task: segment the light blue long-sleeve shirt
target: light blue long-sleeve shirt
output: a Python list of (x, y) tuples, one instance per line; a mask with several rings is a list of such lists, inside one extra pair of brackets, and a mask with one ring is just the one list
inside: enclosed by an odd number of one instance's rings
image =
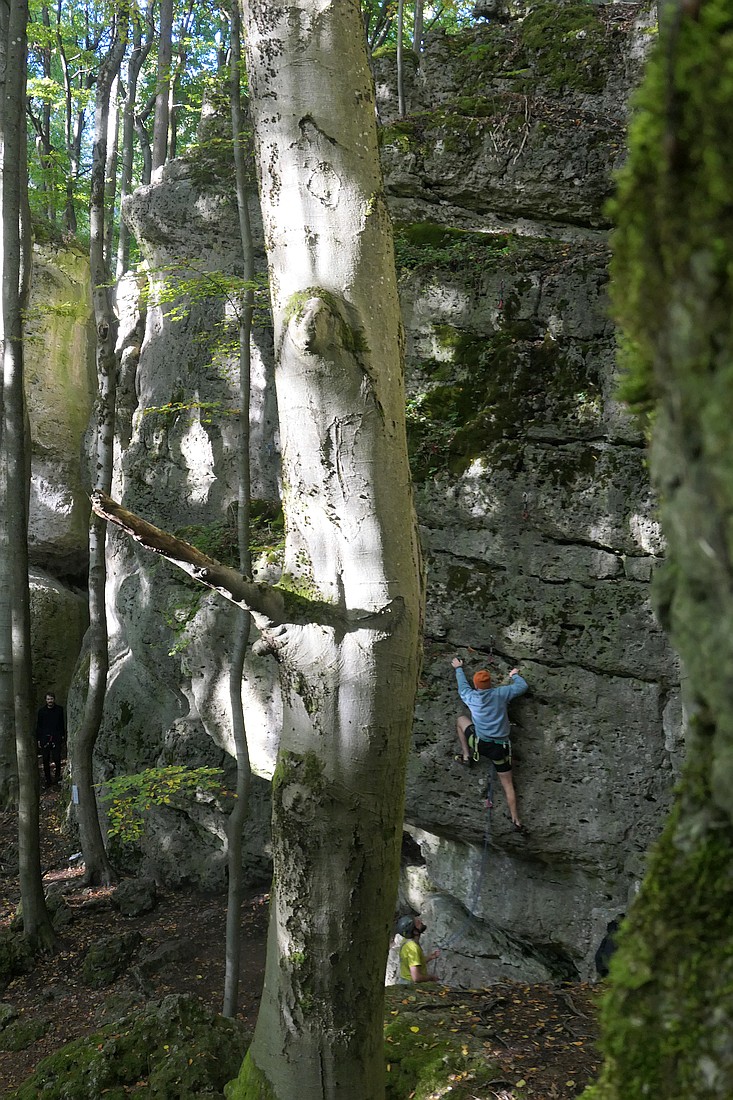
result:
[(518, 673), (513, 676), (509, 685), (479, 690), (470, 686), (462, 667), (455, 668), (458, 691), (461, 698), (470, 710), (477, 737), (481, 740), (509, 741), (510, 729), (508, 714), (508, 705), (511, 699), (525, 693), (528, 689), (528, 684)]

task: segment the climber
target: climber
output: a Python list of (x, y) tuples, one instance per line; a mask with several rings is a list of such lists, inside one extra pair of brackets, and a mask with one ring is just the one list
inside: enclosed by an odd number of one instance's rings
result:
[(408, 915), (401, 917), (397, 924), (397, 932), (406, 939), (400, 950), (400, 961), (399, 974), (401, 983), (436, 981), (435, 975), (427, 973), (426, 963), (434, 960), (439, 954), (437, 948), (426, 957), (419, 943), (420, 936), (427, 928), (419, 916), (414, 918)]
[[(474, 688), (470, 687), (464, 672), (462, 659), (453, 658), (452, 664), (456, 672), (457, 687), (461, 698), (470, 711), (471, 717), (459, 716), (456, 723), (456, 729), (462, 752), (454, 759), (468, 767), (481, 755), (488, 756), (495, 767), (503, 788), (514, 828), (519, 831), (523, 828), (518, 814), (516, 795), (513, 783), (508, 706), (510, 700), (528, 691), (528, 685), (516, 668), (509, 672), (510, 685), (491, 688), (491, 673), (484, 669), (479, 670), (473, 677)], [(473, 738), (473, 753), (469, 747), (469, 738)]]

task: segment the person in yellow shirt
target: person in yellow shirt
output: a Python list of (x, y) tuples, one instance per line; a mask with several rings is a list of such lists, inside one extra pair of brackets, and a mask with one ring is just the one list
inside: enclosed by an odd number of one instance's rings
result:
[(402, 983), (436, 981), (435, 975), (427, 972), (426, 964), (438, 957), (439, 953), (437, 949), (426, 957), (419, 943), (420, 936), (426, 930), (426, 926), (420, 917), (403, 916), (398, 922), (397, 931), (406, 939), (400, 950), (400, 979)]

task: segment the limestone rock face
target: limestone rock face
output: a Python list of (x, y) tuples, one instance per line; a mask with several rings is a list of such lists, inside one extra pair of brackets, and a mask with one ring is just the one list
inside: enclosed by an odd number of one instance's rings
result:
[(84, 581), (87, 563), (89, 506), (82, 462), (84, 441), (96, 389), (93, 349), (92, 309), (87, 256), (70, 248), (36, 243), (33, 254), (32, 285), (26, 330), (26, 389), (32, 437), (32, 465), (29, 546), (31, 562), (58, 577), (72, 577)]
[(88, 552), (88, 524), (89, 506), (83, 456), (86, 431), (96, 389), (93, 346), (92, 307), (87, 256), (76, 246), (42, 242), (34, 244), (30, 300), (27, 313), (25, 352), (25, 383), (31, 434), (31, 474), (29, 540), (34, 702), (40, 705), (47, 690), (55, 692), (61, 705), (66, 705), (66, 696), (87, 624), (85, 589)]
[(40, 706), (47, 691), (55, 693), (60, 704), (65, 705), (66, 691), (72, 679), (88, 622), (86, 593), (70, 588), (43, 571), (31, 567), (30, 573), (31, 639), (36, 700)]
[[(408, 89), (409, 117), (397, 120), (393, 58), (379, 59), (376, 73), (387, 189), (392, 206), (407, 345), (409, 437), (428, 578), (424, 663), (408, 777), (406, 854), (399, 906), (425, 914), (432, 946), (441, 946), (439, 977), (464, 986), (507, 977), (587, 976), (608, 920), (625, 910), (639, 883), (644, 852), (658, 831), (682, 757), (683, 720), (676, 660), (652, 614), (649, 584), (665, 550), (645, 468), (643, 431), (616, 401), (614, 335), (606, 299), (611, 172), (623, 153), (626, 99), (640, 72), (650, 19), (644, 6), (540, 3), (524, 19), (482, 24), (456, 38), (433, 35)], [(131, 311), (119, 431), (127, 449), (116, 473), (118, 495), (153, 522), (204, 537), (217, 557), (225, 549), (234, 488), (234, 430), (220, 413), (232, 407), (231, 362), (212, 335), (227, 311), (220, 294), (200, 295), (179, 284), (180, 319), (154, 297), (172, 264), (186, 273), (237, 270), (235, 215), (231, 195), (193, 163), (174, 162), (159, 182), (133, 198), (126, 212), (142, 242), (154, 291), (145, 324)], [(110, 540), (113, 667), (98, 760), (100, 776), (158, 762), (227, 763), (229, 718), (227, 646), (236, 613), (116, 536)], [(518, 664), (531, 688), (512, 708), (515, 778), (526, 832), (518, 835), (507, 820), (503, 793), (484, 763), (469, 771), (452, 762), (455, 718), (460, 709), (450, 659), (458, 653), (471, 671), (486, 665), (498, 682)], [(145, 855), (151, 872), (210, 884), (221, 879), (221, 822), (212, 806), (199, 806), (188, 815), (160, 820)], [(247, 672), (250, 750), (257, 775), (271, 775), (279, 718), (275, 669), (264, 658), (252, 657)], [(268, 369), (270, 350), (265, 329), (257, 332), (256, 495), (266, 501), (277, 496), (276, 435)], [(175, 840), (169, 861), (158, 839), (166, 830)]]
[[(614, 337), (607, 310), (607, 211), (612, 169), (623, 151), (625, 101), (636, 76), (647, 16), (635, 12), (554, 4), (556, 26), (547, 5), (537, 5), (522, 23), (485, 27), (466, 37), (433, 39), (411, 89), (411, 115), (395, 121), (387, 58), (377, 79), (381, 92), (386, 182), (393, 201), (408, 344), (408, 424), (428, 577), (425, 659), (408, 780), (406, 816), (415, 845), (406, 861), (402, 905), (426, 913), (446, 980), (477, 983), (517, 972), (507, 942), (524, 958), (524, 974), (587, 975), (607, 920), (625, 910), (638, 885), (644, 852), (656, 834), (682, 759), (682, 710), (676, 661), (650, 607), (650, 581), (665, 549), (648, 483), (642, 431), (615, 399)], [(468, 673), (487, 666), (498, 683), (517, 665), (531, 686), (528, 695), (512, 703), (514, 773), (525, 833), (513, 831), (499, 782), (484, 762), (469, 770), (455, 763), (455, 717), (463, 712), (450, 662), (455, 654), (465, 659)], [(581, 63), (575, 74), (544, 62), (562, 43)], [(546, 35), (542, 49), (531, 47), (541, 25)], [(608, 47), (586, 57), (588, 41)]]

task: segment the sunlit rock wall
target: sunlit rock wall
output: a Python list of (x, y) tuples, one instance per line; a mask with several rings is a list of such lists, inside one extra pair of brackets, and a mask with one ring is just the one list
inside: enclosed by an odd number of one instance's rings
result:
[(33, 247), (31, 293), (25, 328), (25, 384), (31, 432), (31, 480), (29, 530), (34, 701), (41, 705), (45, 691), (53, 690), (64, 705), (87, 622), (85, 586), (86, 582), (89, 506), (83, 456), (85, 436), (96, 387), (93, 351), (92, 307), (87, 256), (79, 247), (39, 239)]
[[(650, 581), (664, 549), (646, 472), (643, 430), (616, 401), (615, 343), (606, 296), (611, 173), (623, 157), (626, 107), (653, 29), (647, 6), (542, 4), (522, 24), (488, 25), (455, 39), (435, 35), (408, 87), (408, 118), (396, 119), (392, 57), (377, 63), (386, 180), (396, 224), (403, 308), (408, 336), (408, 425), (428, 578), (425, 657), (409, 773), (406, 816), (413, 843), (407, 846), (402, 903), (424, 911), (432, 940), (444, 949), (438, 973), (453, 981), (480, 983), (498, 975), (587, 974), (608, 919), (625, 910), (638, 885), (648, 844), (656, 836), (683, 753), (679, 669), (650, 608)], [(499, 681), (517, 664), (530, 684), (530, 693), (512, 706), (515, 777), (526, 834), (514, 833), (498, 783), (487, 817), (487, 764), (468, 770), (453, 762), (455, 717), (461, 712), (450, 658), (462, 656), (469, 672), (485, 664)]]

